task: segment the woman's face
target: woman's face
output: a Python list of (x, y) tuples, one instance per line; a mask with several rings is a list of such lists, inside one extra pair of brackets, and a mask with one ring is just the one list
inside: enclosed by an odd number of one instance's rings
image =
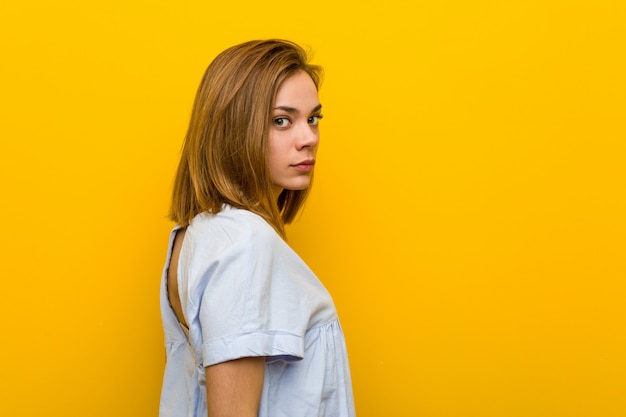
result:
[(276, 197), (283, 189), (294, 190), (301, 190), (308, 187), (314, 167), (316, 154), (319, 142), (319, 136), (318, 123), (321, 118), (321, 108), (316, 87), (309, 75), (305, 71), (300, 71), (285, 80), (278, 90), (272, 115), (272, 121), (269, 134), (269, 161), (270, 177), (276, 192)]

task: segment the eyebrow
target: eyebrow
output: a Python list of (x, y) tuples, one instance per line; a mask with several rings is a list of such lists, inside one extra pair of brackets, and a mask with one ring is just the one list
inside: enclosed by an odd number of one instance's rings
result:
[[(281, 110), (291, 114), (296, 114), (300, 113), (299, 110), (293, 107), (287, 106), (278, 106), (273, 109), (275, 110)], [(319, 111), (322, 109), (322, 105), (318, 104), (317, 106), (312, 109), (310, 113), (314, 113)]]

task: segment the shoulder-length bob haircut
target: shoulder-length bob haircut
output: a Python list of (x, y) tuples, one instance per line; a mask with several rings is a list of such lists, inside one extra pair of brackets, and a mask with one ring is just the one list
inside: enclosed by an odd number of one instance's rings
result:
[(220, 53), (207, 68), (197, 92), (174, 184), (169, 218), (183, 226), (187, 226), (196, 215), (202, 212), (219, 213), (224, 204), (254, 212), (263, 218), (284, 238), (284, 225), (292, 221), (305, 201), (310, 186), (304, 190), (284, 190), (275, 202), (269, 173), (268, 152), (268, 138), (276, 94), (283, 81), (300, 71), (306, 72), (312, 79), (316, 87), (320, 85), (322, 73), (321, 67), (309, 64), (307, 53), (297, 44), (282, 40), (263, 40), (248, 42), (234, 46)]

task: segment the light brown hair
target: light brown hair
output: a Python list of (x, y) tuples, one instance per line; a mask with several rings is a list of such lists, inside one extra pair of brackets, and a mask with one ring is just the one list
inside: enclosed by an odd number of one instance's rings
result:
[(219, 54), (208, 67), (198, 89), (175, 180), (169, 217), (182, 226), (187, 226), (196, 215), (202, 212), (219, 213), (224, 204), (254, 212), (264, 218), (284, 238), (284, 225), (292, 221), (306, 199), (310, 186), (304, 190), (283, 190), (277, 201), (273, 200), (272, 185), (269, 174), (268, 153), (268, 138), (275, 97), (282, 82), (299, 71), (305, 71), (319, 89), (322, 71), (321, 67), (309, 64), (306, 52), (295, 43), (282, 40), (263, 40), (243, 43), (232, 47)]

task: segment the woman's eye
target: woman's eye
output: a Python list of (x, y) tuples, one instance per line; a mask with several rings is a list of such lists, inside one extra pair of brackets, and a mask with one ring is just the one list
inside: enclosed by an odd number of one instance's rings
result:
[(315, 115), (317, 116), (312, 116), (308, 118), (308, 123), (311, 125), (315, 126), (319, 124), (319, 122), (323, 117), (323, 115)]
[(286, 127), (288, 126), (290, 122), (288, 118), (284, 117), (278, 117), (274, 119), (274, 125), (278, 126), (279, 127)]

